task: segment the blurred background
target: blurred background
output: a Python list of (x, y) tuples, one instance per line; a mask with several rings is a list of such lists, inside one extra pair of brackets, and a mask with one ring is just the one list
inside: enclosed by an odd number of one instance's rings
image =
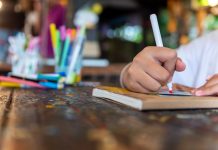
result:
[[(152, 13), (157, 13), (161, 32), (163, 38), (164, 46), (172, 48), (177, 48), (180, 44), (185, 44), (199, 36), (218, 28), (218, 0), (0, 0), (0, 60), (3, 64), (8, 63), (8, 37), (22, 31), (29, 37), (36, 36), (40, 36), (42, 40), (41, 49), (40, 49), (42, 57), (46, 59), (53, 58), (53, 53), (49, 46), (50, 39), (48, 31), (48, 25), (51, 23), (55, 23), (58, 27), (64, 24), (68, 27), (74, 27), (79, 24), (81, 24), (85, 21), (87, 25), (87, 40), (84, 49), (84, 57), (87, 62), (84, 61), (84, 65), (95, 67), (101, 66), (108, 67), (114, 64), (124, 64), (122, 66), (131, 61), (136, 54), (146, 46), (151, 45), (155, 45), (150, 23), (149, 16)], [(92, 67), (84, 71), (84, 74), (92, 74), (89, 72), (95, 72)], [(114, 67), (111, 72), (119, 70), (117, 74), (119, 73), (121, 69)], [(4, 65), (2, 65), (2, 69), (4, 70)], [(95, 61), (89, 62), (90, 59)]]

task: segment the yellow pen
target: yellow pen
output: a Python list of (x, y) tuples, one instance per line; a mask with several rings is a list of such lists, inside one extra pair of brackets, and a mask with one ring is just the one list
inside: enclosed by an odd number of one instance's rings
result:
[(56, 45), (57, 47), (56, 36), (56, 26), (53, 22), (51, 25), (50, 23), (50, 30), (52, 45), (52, 46), (55, 51)]
[(0, 82), (0, 87), (7, 87), (20, 88), (22, 87), (22, 85), (17, 83), (9, 82)]

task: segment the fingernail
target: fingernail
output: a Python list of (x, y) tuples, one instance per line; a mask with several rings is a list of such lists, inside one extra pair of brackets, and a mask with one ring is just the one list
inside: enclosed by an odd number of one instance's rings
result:
[(204, 94), (204, 92), (202, 91), (196, 91), (195, 94), (197, 96), (203, 96)]

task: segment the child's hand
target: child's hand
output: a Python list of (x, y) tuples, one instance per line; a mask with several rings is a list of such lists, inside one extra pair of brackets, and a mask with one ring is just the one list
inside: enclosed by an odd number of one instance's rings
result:
[(123, 77), (122, 82), (126, 88), (132, 91), (143, 93), (149, 92), (152, 91), (157, 91), (170, 80), (172, 79), (172, 76), (175, 70), (178, 71), (182, 71), (185, 69), (185, 65), (177, 56), (177, 54), (175, 50), (170, 49), (162, 47), (147, 47), (141, 51), (134, 59), (133, 61), (123, 74)]
[(212, 77), (208, 78), (206, 83), (201, 87), (193, 91), (193, 95), (194, 94), (197, 96), (203, 96), (214, 95), (218, 96), (218, 74), (213, 75)]

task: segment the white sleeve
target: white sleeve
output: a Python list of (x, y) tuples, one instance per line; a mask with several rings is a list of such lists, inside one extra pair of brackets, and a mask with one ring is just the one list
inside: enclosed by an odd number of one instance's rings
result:
[(186, 45), (180, 47), (177, 51), (178, 55), (183, 61), (186, 65), (186, 67), (185, 71), (181, 72), (175, 72), (173, 79), (174, 84), (175, 83), (182, 84), (191, 87), (197, 87), (201, 86), (205, 83), (206, 79), (209, 75), (212, 75), (218, 72), (218, 31), (215, 31), (208, 34), (197, 39)]

